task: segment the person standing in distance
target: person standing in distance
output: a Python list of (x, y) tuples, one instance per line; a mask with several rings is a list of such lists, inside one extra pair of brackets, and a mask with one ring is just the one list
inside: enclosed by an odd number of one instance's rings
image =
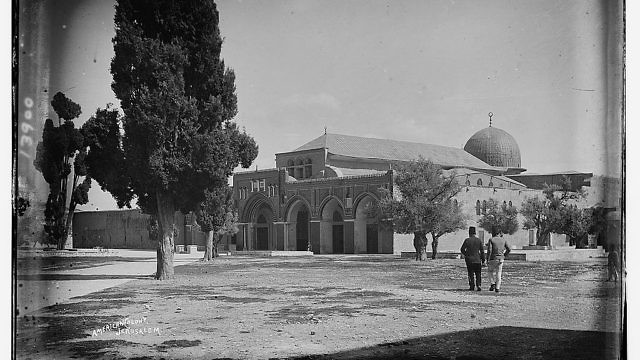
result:
[(491, 285), (489, 291), (494, 291), (498, 294), (501, 284), (502, 269), (505, 256), (509, 254), (511, 250), (511, 248), (507, 241), (503, 237), (503, 233), (498, 237), (492, 237), (489, 241), (487, 247), (487, 257), (489, 274), (489, 278)]
[(476, 234), (476, 230), (473, 226), (469, 228), (469, 237), (465, 239), (460, 250), (465, 259), (466, 266), (468, 272), (469, 290), (474, 290), (481, 291), (481, 279), (482, 267), (485, 262), (485, 258), (484, 247), (481, 240), (475, 236)]

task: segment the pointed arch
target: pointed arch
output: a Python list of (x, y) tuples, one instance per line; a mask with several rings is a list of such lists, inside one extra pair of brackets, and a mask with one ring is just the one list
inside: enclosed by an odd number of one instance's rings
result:
[(344, 213), (344, 205), (340, 199), (337, 196), (333, 195), (329, 195), (322, 200), (319, 207), (319, 215), (322, 216), (325, 206), (332, 200), (336, 200), (338, 204)]
[(273, 208), (267, 196), (261, 193), (254, 193), (247, 201), (247, 203), (242, 210), (240, 217), (241, 222), (247, 223), (251, 223), (257, 210), (264, 204), (270, 208), (273, 213)]

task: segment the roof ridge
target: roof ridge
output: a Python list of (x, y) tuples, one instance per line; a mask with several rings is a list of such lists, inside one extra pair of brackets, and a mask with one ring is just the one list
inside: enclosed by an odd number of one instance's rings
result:
[[(422, 142), (403, 140), (392, 139), (386, 138), (366, 137), (362, 136), (351, 135), (332, 133), (328, 133), (324, 135), (330, 135), (348, 137), (361, 139), (374, 140), (380, 140), (392, 142), (404, 143), (408, 144), (427, 145), (441, 147), (446, 148), (461, 149), (456, 147), (444, 145)], [(325, 148), (326, 146), (326, 136), (325, 138)]]

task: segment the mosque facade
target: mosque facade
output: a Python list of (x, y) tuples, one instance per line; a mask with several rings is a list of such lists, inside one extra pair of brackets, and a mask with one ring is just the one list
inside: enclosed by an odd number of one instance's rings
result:
[[(441, 166), (446, 173), (453, 173), (462, 188), (455, 198), (469, 218), (468, 225), (476, 225), (485, 210), (487, 201), (493, 199), (508, 206), (519, 207), (528, 197), (542, 196), (542, 183), (559, 183), (563, 175), (569, 176), (576, 187), (588, 185), (592, 174), (575, 172), (527, 175), (521, 165), (520, 151), (516, 140), (505, 131), (491, 126), (474, 133), (462, 149), (437, 145), (327, 133), (291, 151), (276, 154), (276, 168), (235, 173), (233, 179), (234, 201), (238, 210), (240, 226), (231, 246), (237, 250), (311, 251), (315, 254), (327, 254), (396, 253), (413, 250), (412, 241), (414, 235), (398, 234), (382, 224), (369, 208), (378, 206), (383, 189), (393, 191), (393, 165), (423, 157)], [(457, 250), (466, 234), (465, 229), (455, 233), (444, 235), (439, 242), (441, 250)], [(528, 245), (532, 240), (533, 232), (521, 229), (507, 238), (517, 247)], [(480, 228), (480, 238), (486, 235)]]

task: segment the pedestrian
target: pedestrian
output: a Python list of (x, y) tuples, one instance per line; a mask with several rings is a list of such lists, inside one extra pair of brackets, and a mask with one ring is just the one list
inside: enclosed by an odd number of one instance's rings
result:
[(609, 247), (608, 260), (608, 281), (617, 281), (620, 273), (619, 257), (619, 253), (615, 244), (611, 244)]
[(476, 230), (473, 226), (469, 228), (469, 237), (465, 239), (460, 250), (465, 259), (466, 266), (468, 272), (469, 290), (474, 290), (481, 291), (481, 279), (482, 267), (485, 263), (485, 258), (484, 247), (481, 240), (476, 237)]
[(487, 247), (487, 257), (489, 276), (490, 283), (491, 283), (489, 291), (494, 291), (498, 294), (501, 284), (502, 269), (505, 257), (511, 252), (511, 248), (507, 241), (503, 238), (503, 234), (500, 234), (499, 237), (492, 237), (489, 241)]

